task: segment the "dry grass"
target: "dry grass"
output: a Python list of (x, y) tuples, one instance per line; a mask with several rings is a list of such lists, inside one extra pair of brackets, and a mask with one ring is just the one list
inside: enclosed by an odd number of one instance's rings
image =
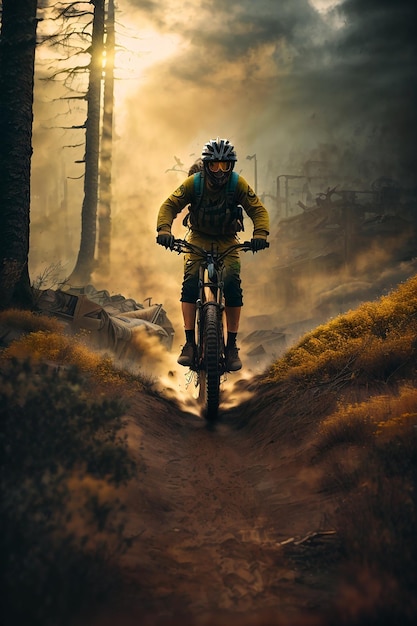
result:
[(90, 377), (91, 383), (98, 387), (108, 386), (115, 396), (122, 390), (128, 395), (151, 387), (153, 381), (148, 377), (140, 373), (134, 375), (116, 365), (115, 361), (111, 356), (97, 352), (89, 344), (88, 334), (82, 333), (75, 335), (64, 334), (61, 329), (51, 324), (51, 328), (46, 328), (49, 317), (41, 322), (42, 327), (36, 331), (29, 327), (28, 332), (10, 344), (2, 353), (2, 357), (7, 360), (13, 359), (24, 360), (29, 360), (33, 363), (47, 363), (54, 367), (75, 367), (81, 372)]
[(417, 277), (408, 281), (392, 294), (372, 303), (364, 304), (356, 310), (339, 316), (309, 333), (281, 359), (273, 364), (266, 376), (264, 382), (279, 382), (285, 379), (298, 380), (307, 380), (311, 386), (314, 382), (322, 385), (335, 383), (339, 386), (355, 381), (360, 385), (370, 385), (380, 382), (386, 382), (395, 377), (409, 376), (416, 369), (417, 325)]
[(323, 470), (323, 489), (333, 494), (337, 505), (333, 523), (341, 542), (344, 556), (341, 567), (339, 597), (335, 610), (335, 623), (350, 625), (412, 624), (417, 618), (417, 543), (415, 539), (417, 524), (417, 276), (403, 284), (391, 294), (334, 319), (309, 333), (270, 368), (260, 383), (270, 397), (282, 397), (284, 389), (292, 413), (296, 414), (299, 403), (295, 399), (309, 391), (316, 400), (315, 421), (315, 461)]
[(55, 318), (44, 315), (38, 314), (28, 311), (17, 309), (8, 309), (0, 312), (0, 326), (18, 329), (25, 332), (35, 332), (39, 331), (52, 332), (62, 332), (64, 324)]

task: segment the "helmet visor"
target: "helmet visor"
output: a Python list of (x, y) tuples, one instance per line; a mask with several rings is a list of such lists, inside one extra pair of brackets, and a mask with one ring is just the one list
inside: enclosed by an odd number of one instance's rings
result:
[(211, 172), (216, 173), (220, 171), (223, 172), (229, 172), (231, 169), (232, 165), (230, 161), (209, 161), (208, 163), (208, 167)]

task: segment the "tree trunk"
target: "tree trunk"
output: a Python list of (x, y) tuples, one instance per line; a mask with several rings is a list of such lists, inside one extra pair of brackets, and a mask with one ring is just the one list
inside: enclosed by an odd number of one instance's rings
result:
[(0, 309), (11, 307), (30, 308), (33, 304), (28, 268), (30, 197), (30, 184), (32, 144), (34, 65), (37, 21), (36, 17), (37, 0), (3, 0), (0, 45), (0, 293)]
[(98, 268), (101, 274), (105, 276), (110, 272), (111, 228), (111, 207), (112, 193), (111, 189), (112, 177), (112, 152), (113, 130), (114, 84), (115, 25), (115, 15), (114, 0), (109, 0), (106, 24), (106, 40), (105, 45), (106, 59), (104, 79), (103, 122), (101, 145), (100, 174), (100, 183), (99, 190), (100, 200), (99, 204), (98, 239)]
[(84, 196), (82, 211), (80, 248), (75, 268), (68, 280), (70, 284), (86, 285), (90, 282), (92, 273), (95, 268), (95, 254), (97, 223), (98, 186), (100, 139), (101, 93), (103, 62), (104, 16), (104, 0), (91, 0), (94, 7), (94, 12), (92, 38), (92, 48), (87, 104), (85, 163)]

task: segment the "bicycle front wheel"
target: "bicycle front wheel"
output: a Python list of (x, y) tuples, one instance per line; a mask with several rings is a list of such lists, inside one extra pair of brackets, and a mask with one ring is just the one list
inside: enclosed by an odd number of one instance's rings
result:
[(202, 382), (206, 388), (206, 419), (212, 421), (217, 420), (220, 395), (220, 378), (221, 374), (220, 361), (220, 333), (219, 310), (217, 306), (209, 304), (206, 308), (204, 319), (204, 339), (205, 347), (204, 354), (205, 376), (202, 377)]

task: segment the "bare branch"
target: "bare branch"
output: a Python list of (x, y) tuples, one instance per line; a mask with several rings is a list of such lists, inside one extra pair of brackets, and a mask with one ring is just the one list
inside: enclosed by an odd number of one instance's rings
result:
[(52, 101), (73, 100), (86, 100), (87, 98), (87, 94), (81, 94), (83, 95), (75, 96), (67, 96), (55, 99)]

